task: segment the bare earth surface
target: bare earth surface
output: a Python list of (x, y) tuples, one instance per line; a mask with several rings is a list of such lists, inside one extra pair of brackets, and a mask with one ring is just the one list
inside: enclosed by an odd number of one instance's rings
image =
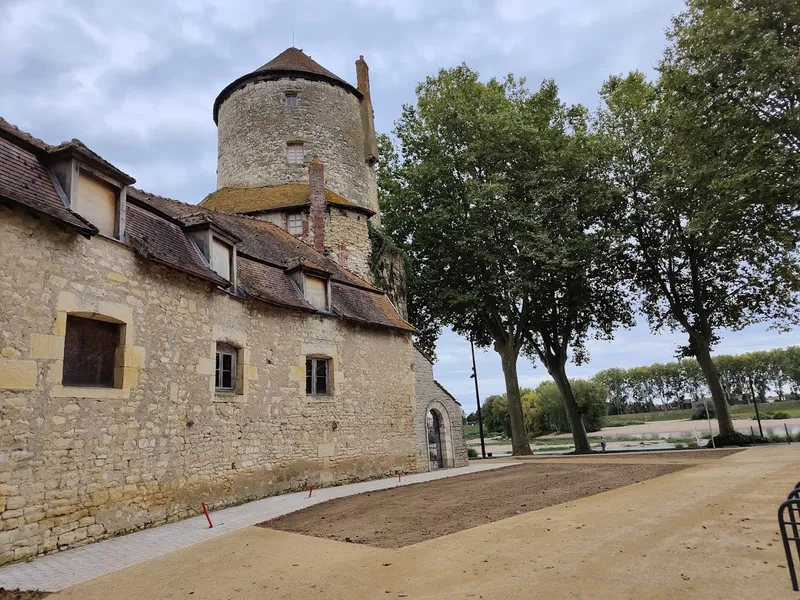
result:
[[(253, 526), (67, 589), (46, 600), (131, 600), (145, 598), (199, 600), (266, 599), (295, 600), (312, 598), (357, 600), (382, 598), (441, 599), (593, 599), (597, 598), (667, 600), (690, 598), (738, 600), (797, 600), (798, 594), (792, 592), (776, 521), (777, 508), (800, 477), (800, 444), (752, 448), (717, 460), (695, 459), (696, 464), (666, 475), (485, 524), (401, 548), (382, 548), (335, 541)], [(594, 461), (598, 468), (609, 465), (606, 458), (568, 458), (530, 462), (551, 468)], [(507, 493), (499, 486), (487, 481), (497, 502)], [(442, 521), (459, 517), (439, 508)]]
[(687, 465), (633, 464), (538, 464), (511, 467), (495, 472), (478, 473), (440, 481), (430, 482), (392, 489), (366, 493), (330, 501), (259, 524), (262, 527), (384, 548), (399, 548), (519, 514), (574, 500), (683, 469)]
[(657, 451), (618, 452), (594, 453), (590, 455), (561, 455), (537, 456), (534, 460), (559, 460), (568, 458), (575, 459), (586, 457), (591, 459), (604, 460), (613, 460), (617, 459), (626, 461), (635, 460), (687, 460), (691, 461), (719, 459), (743, 451), (742, 448), (716, 450), (712, 449), (678, 450), (661, 452)]

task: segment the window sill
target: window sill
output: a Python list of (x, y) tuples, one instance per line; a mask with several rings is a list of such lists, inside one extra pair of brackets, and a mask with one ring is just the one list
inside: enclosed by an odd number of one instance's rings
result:
[(335, 397), (332, 395), (326, 395), (306, 394), (306, 398), (308, 402), (323, 403), (331, 403), (335, 402)]
[(57, 385), (52, 388), (50, 394), (50, 398), (85, 398), (108, 399), (126, 399), (130, 398), (130, 388), (81, 387), (77, 387)]
[(247, 401), (246, 395), (234, 392), (219, 391), (215, 391), (213, 401), (221, 403), (243, 403)]

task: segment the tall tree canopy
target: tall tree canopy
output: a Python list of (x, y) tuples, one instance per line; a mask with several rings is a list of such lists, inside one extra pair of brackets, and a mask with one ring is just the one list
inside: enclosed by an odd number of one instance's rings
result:
[(565, 369), (570, 349), (578, 362), (585, 356), (583, 344), (589, 333), (608, 336), (617, 324), (630, 322), (627, 300), (619, 282), (622, 262), (610, 259), (614, 249), (602, 219), (616, 214), (614, 204), (620, 196), (608, 182), (602, 140), (590, 131), (586, 109), (563, 105), (554, 82), (547, 81), (534, 93), (513, 77), (481, 83), (476, 73), (463, 65), (428, 79), (417, 88), (417, 106), (406, 106), (395, 128), (401, 159), (396, 171), (398, 182), (383, 205), (385, 226), (409, 253), (420, 296), (430, 315), (483, 346), (493, 346), (500, 356), (505, 379), (514, 454), (530, 454), (522, 412), (517, 372), (518, 355), (523, 351), (542, 360), (559, 388), (579, 453), (590, 451), (579, 404), (575, 401)]
[(665, 327), (684, 330), (690, 339), (682, 354), (697, 357), (715, 405), (721, 435), (733, 437), (735, 433), (711, 350), (721, 329), (738, 330), (756, 322), (771, 321), (780, 326), (796, 323), (800, 274), (798, 266), (798, 125), (800, 121), (797, 71), (798, 32), (798, 4), (780, 1), (774, 4), (736, 0), (690, 0), (687, 11), (674, 20), (670, 44), (660, 68), (661, 80), (651, 85), (640, 72), (609, 79), (603, 87), (602, 126), (615, 148), (613, 176), (627, 200), (625, 220), (629, 227), (621, 239), (634, 272), (634, 284), (643, 294), (642, 308), (655, 331)]

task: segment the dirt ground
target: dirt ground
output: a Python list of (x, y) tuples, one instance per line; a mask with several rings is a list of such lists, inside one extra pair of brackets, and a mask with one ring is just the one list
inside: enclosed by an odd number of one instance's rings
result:
[[(641, 459), (655, 459), (662, 460), (666, 459), (687, 460), (708, 460), (719, 459), (743, 451), (745, 448), (736, 448), (732, 449), (723, 449), (717, 450), (711, 449), (682, 450), (668, 451), (645, 451), (602, 453), (602, 452), (584, 456), (594, 459), (618, 459), (622, 460)], [(548, 456), (537, 456), (536, 459), (550, 460), (555, 459), (578, 458), (584, 455), (550, 455)]]
[(0, 588), (0, 600), (39, 600), (51, 594), (46, 592), (18, 590), (7, 590), (4, 588)]
[[(474, 527), (402, 548), (379, 548), (257, 527), (250, 527), (87, 582), (55, 594), (52, 600), (139, 600), (143, 598), (207, 600), (233, 600), (255, 598), (262, 600), (373, 600), (377, 598), (507, 600), (588, 600), (597, 598), (667, 600), (690, 598), (737, 600), (797, 600), (799, 595), (792, 593), (776, 520), (776, 509), (797, 481), (800, 444), (751, 448), (719, 460), (697, 460), (695, 465), (660, 477)], [(525, 463), (553, 468), (568, 464), (566, 460)], [(617, 465), (603, 458), (594, 460), (598, 468)], [(506, 494), (492, 484), (495, 500)], [(441, 519), (458, 518), (440, 509)]]
[(259, 524), (262, 527), (383, 548), (399, 548), (488, 523), (636, 483), (683, 469), (688, 465), (639, 464), (549, 464), (535, 463), (373, 492), (333, 500)]

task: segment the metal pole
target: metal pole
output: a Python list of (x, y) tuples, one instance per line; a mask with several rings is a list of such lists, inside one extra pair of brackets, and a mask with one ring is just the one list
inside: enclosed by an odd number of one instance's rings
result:
[(752, 376), (748, 375), (749, 385), (750, 388), (751, 398), (754, 404), (756, 417), (759, 427), (760, 435), (763, 439), (763, 431), (761, 423), (757, 401), (755, 397)]
[(474, 378), (477, 407), (477, 412), (479, 427), (479, 431), (481, 443), (482, 458), (486, 459), (486, 453), (485, 446), (483, 425), (479, 391), (476, 367), (474, 344), (470, 339), (472, 359), (472, 373), (471, 377)]
[(707, 402), (705, 396), (703, 396), (703, 401), (710, 433), (712, 446), (715, 450), (715, 445), (712, 426), (707, 406)]
[(784, 423), (785, 430), (788, 444), (791, 444), (791, 438), (789, 434), (787, 425)]

